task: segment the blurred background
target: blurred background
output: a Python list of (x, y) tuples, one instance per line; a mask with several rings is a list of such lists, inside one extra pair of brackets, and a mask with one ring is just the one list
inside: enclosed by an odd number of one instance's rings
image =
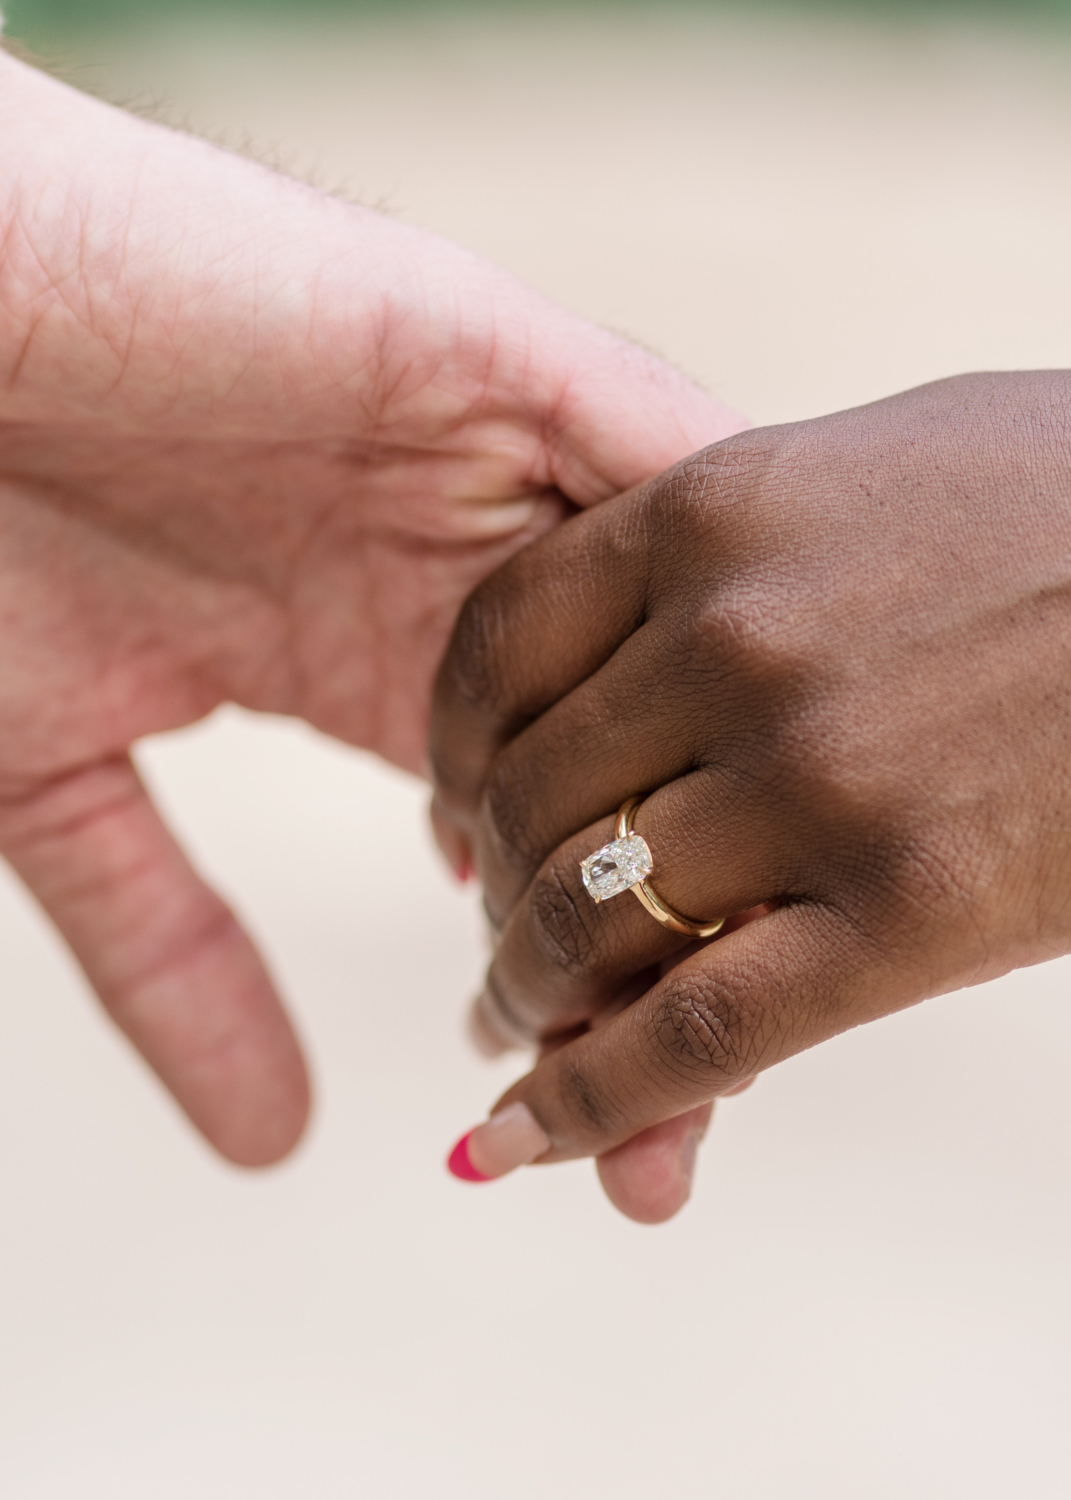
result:
[[(484, 1191), (453, 1183), (441, 1157), (522, 1065), (478, 1063), (466, 1051), (460, 1020), (484, 959), (477, 900), (454, 889), (430, 851), (421, 786), (291, 724), (225, 711), (198, 728), (144, 745), (142, 767), (195, 855), (256, 931), (293, 1003), (317, 1073), (319, 1113), (303, 1150), (277, 1171), (245, 1176), (211, 1157), (98, 1011), (71, 963), (13, 880), (0, 882), (0, 1492), (6, 1500), (652, 1500), (1066, 1499), (1071, 1490), (1071, 1098), (1067, 960), (926, 1005), (787, 1063), (718, 1111), (691, 1207), (672, 1226), (645, 1230), (616, 1217), (600, 1198), (589, 1164), (525, 1173)], [(161, 116), (473, 246), (576, 309), (653, 347), (761, 423), (814, 415), (960, 370), (1071, 364), (1071, 5), (524, 5), (255, 5), (9, 0), (7, 32), (58, 63), (79, 86)]]

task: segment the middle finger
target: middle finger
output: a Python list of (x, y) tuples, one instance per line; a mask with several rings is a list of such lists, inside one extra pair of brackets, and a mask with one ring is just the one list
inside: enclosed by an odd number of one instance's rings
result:
[[(716, 760), (715, 780), (723, 786), (733, 783), (745, 794), (766, 774), (775, 735), (769, 699), (756, 699), (736, 677), (730, 651), (711, 661), (717, 647), (708, 638), (700, 640), (664, 621), (645, 625), (626, 640), (600, 669), (541, 715), (498, 752), (488, 774), (472, 836), (477, 866), (491, 923), (500, 928), (544, 861), (569, 835), (613, 814), (626, 798), (662, 788)], [(697, 669), (700, 658), (707, 678), (703, 714), (681, 712)]]

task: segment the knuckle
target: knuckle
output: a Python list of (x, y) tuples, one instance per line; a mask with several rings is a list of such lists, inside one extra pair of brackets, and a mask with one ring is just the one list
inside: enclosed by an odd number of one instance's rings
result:
[(719, 591), (718, 595), (705, 603), (685, 628), (685, 645), (695, 663), (731, 674), (738, 691), (757, 703), (772, 699), (782, 706), (786, 698), (799, 695), (800, 685), (813, 674), (815, 655), (799, 624), (800, 617), (796, 602), (788, 593), (752, 577)]
[(669, 1063), (674, 1071), (692, 1075), (697, 1071), (729, 1079), (746, 1072), (756, 1050), (756, 1019), (750, 1006), (714, 979), (693, 977), (672, 987), (651, 1022), (651, 1038), (657, 1055)]
[(429, 772), (434, 789), (434, 808), (437, 813), (447, 819), (465, 819), (471, 815), (478, 790), (468, 758), (460, 755), (433, 728), (428, 747), (428, 760)]
[(888, 766), (864, 741), (851, 746), (820, 747), (794, 769), (797, 793), (821, 849), (820, 889), (846, 909), (856, 913), (867, 928), (916, 947), (925, 932), (962, 922), (970, 925), (972, 912), (985, 905), (985, 892), (1000, 890), (1000, 851), (979, 834), (972, 807), (966, 817), (955, 808), (941, 807), (939, 816), (909, 803), (919, 801), (915, 783), (907, 783), (896, 765)]
[(527, 779), (517, 775), (508, 760), (500, 759), (492, 768), (484, 790), (484, 809), (487, 825), (497, 851), (508, 866), (521, 869), (530, 868), (541, 861), (545, 851), (538, 848), (534, 837), (535, 823), (531, 811), (532, 799)]
[(561, 1105), (567, 1117), (578, 1122), (582, 1128), (597, 1136), (609, 1136), (616, 1133), (624, 1121), (624, 1114), (619, 1104), (610, 1093), (587, 1073), (578, 1058), (572, 1057), (559, 1076), (559, 1090)]
[(597, 940), (578, 893), (558, 869), (552, 868), (537, 878), (533, 886), (530, 907), (535, 936), (543, 954), (552, 965), (570, 978), (577, 978), (588, 972), (598, 948)]
[(477, 1011), (492, 1033), (501, 1041), (511, 1047), (529, 1045), (537, 1035), (537, 1031), (521, 1006), (507, 997), (502, 984), (492, 966), (485, 979), (484, 989), (477, 1003)]
[(885, 862), (890, 884), (894, 884), (914, 903), (924, 908), (944, 911), (961, 906), (968, 907), (974, 903), (977, 885), (988, 886), (994, 872), (989, 869), (984, 840), (972, 839), (968, 830), (954, 823), (943, 825), (936, 822), (923, 828), (913, 829), (893, 845), (896, 857), (888, 856)]
[(873, 926), (884, 933), (887, 941), (916, 951), (929, 935), (943, 934), (946, 942), (954, 932), (971, 947), (975, 937), (981, 953), (988, 949), (984, 915), (987, 905), (983, 892), (1003, 890), (999, 869), (992, 864), (992, 851), (963, 828), (930, 829), (899, 832), (881, 841), (879, 855), (871, 860), (867, 908)]
[(505, 633), (505, 613), (503, 596), (492, 580), (475, 590), (461, 608), (441, 673), (440, 686), (464, 705), (474, 707), (493, 705), (501, 698), (505, 682), (500, 664)]
[(644, 495), (648, 510), (656, 513), (664, 535), (666, 519), (672, 520), (672, 532), (679, 536), (703, 538), (710, 534), (712, 522), (720, 529), (727, 526), (730, 532), (743, 521), (749, 507), (767, 493), (780, 488), (776, 480), (777, 464), (788, 439), (789, 428), (748, 430), (715, 443), (687, 457), (654, 481)]

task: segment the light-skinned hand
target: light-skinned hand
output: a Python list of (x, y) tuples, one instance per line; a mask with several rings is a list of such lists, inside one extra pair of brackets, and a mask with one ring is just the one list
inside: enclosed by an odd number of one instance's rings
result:
[(262, 961), (226, 906), (200, 880), (152, 807), (128, 757), (132, 741), (199, 719), (223, 701), (294, 716), (414, 771), (422, 771), (431, 681), (462, 600), (487, 573), (574, 508), (602, 501), (741, 423), (656, 359), (564, 312), (504, 273), (454, 246), (83, 96), (10, 57), (0, 56), (0, 848), (51, 916), (109, 1010), (209, 1139), (237, 1163), (269, 1163), (294, 1144), (307, 1114), (307, 1080), (298, 1047)]

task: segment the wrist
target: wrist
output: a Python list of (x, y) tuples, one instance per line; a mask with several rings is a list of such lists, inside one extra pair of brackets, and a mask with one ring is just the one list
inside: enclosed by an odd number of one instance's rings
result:
[(225, 402), (228, 423), (240, 438), (244, 427), (260, 438), (267, 407), (285, 427), (289, 413), (307, 434), (310, 411), (353, 428), (355, 368), (362, 373), (378, 343), (389, 292), (406, 260), (384, 242), (401, 229), (369, 211), (351, 207), (205, 142), (131, 116), (79, 93), (6, 55), (0, 57), (0, 232), (0, 417), (11, 422), (120, 420), (124, 425), (181, 428)]

